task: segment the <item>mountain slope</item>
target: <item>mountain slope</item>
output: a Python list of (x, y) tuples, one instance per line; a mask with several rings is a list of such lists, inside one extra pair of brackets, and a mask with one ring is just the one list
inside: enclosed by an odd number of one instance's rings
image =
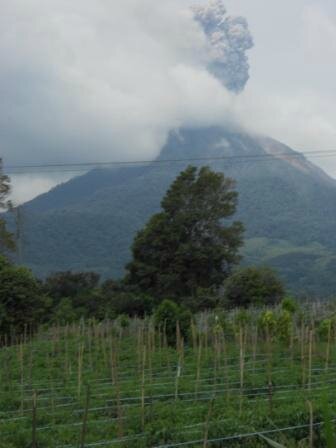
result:
[[(266, 262), (277, 267), (293, 289), (324, 294), (331, 293), (336, 284), (323, 278), (336, 264), (336, 239), (334, 235), (334, 224), (336, 220), (336, 182), (315, 166), (289, 148), (274, 140), (228, 131), (222, 127), (196, 130), (185, 129), (171, 135), (158, 158), (158, 162), (142, 166), (95, 170), (72, 180), (24, 205), (24, 235), (23, 254), (25, 263), (29, 264), (38, 274), (44, 275), (51, 271), (69, 269), (94, 269), (105, 275), (120, 276), (130, 256), (130, 246), (135, 234), (153, 213), (159, 210), (161, 198), (176, 175), (189, 164), (200, 166), (205, 164), (236, 179), (239, 193), (239, 206), (236, 218), (242, 220), (246, 228), (246, 262), (262, 263)], [(276, 247), (280, 240), (283, 250), (270, 253), (270, 247)], [(194, 159), (181, 162), (163, 162), (172, 159)], [(323, 280), (319, 281), (322, 272)]]

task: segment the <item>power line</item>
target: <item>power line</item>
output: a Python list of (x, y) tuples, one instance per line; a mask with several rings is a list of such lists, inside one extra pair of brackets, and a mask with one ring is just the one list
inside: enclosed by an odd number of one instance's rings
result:
[(168, 163), (202, 162), (211, 161), (223, 161), (227, 160), (237, 162), (247, 162), (251, 161), (255, 162), (274, 161), (286, 159), (299, 159), (307, 156), (313, 158), (323, 158), (336, 157), (336, 150), (321, 151), (301, 152), (303, 153), (296, 152), (290, 153), (278, 152), (267, 154), (252, 154), (211, 157), (192, 157), (177, 159), (161, 159), (145, 160), (123, 161), (67, 163), (50, 163), (31, 165), (9, 165), (4, 167), (8, 174), (19, 174), (46, 173), (60, 172), (69, 173), (83, 172), (87, 171), (91, 168), (97, 168), (117, 166), (125, 166), (125, 167), (141, 165), (152, 167), (156, 165), (162, 165)]

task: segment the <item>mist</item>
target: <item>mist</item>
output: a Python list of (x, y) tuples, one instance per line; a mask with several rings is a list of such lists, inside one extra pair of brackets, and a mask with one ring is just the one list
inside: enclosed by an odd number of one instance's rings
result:
[[(290, 39), (292, 28), (283, 33), (274, 17), (269, 16), (268, 3), (258, 0), (260, 8), (252, 8), (242, 0), (237, 2), (208, 1), (172, 0), (164, 3), (153, 0), (118, 0), (112, 1), (66, 0), (3, 0), (0, 21), (0, 96), (0, 153), (6, 165), (149, 159), (156, 157), (171, 130), (183, 127), (201, 127), (213, 125), (239, 126), (277, 138), (298, 149), (309, 150), (336, 143), (334, 100), (320, 96), (318, 92), (294, 88), (285, 65), (273, 85), (270, 75), (272, 68), (261, 64), (260, 56), (266, 43), (258, 32), (261, 19), (266, 23), (272, 19), (275, 32), (269, 39)], [(307, 56), (317, 52), (322, 63), (323, 48), (328, 48), (328, 61), (332, 60), (334, 46), (327, 45), (336, 30), (335, 23), (318, 7), (302, 8), (301, 21), (301, 37), (306, 43), (301, 52)], [(24, 201), (64, 180), (64, 173), (47, 176), (43, 173), (28, 177), (12, 175), (15, 201)], [(283, 62), (277, 48), (270, 47), (266, 55), (275, 67), (275, 61)], [(289, 12), (288, 5), (277, 5), (277, 14), (281, 8)], [(251, 15), (252, 27), (248, 24)]]

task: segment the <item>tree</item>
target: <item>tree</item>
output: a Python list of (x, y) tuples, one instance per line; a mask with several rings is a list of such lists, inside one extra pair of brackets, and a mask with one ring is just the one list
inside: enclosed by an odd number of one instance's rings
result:
[(190, 326), (192, 315), (190, 311), (184, 307), (177, 304), (171, 300), (165, 299), (161, 303), (155, 311), (154, 316), (154, 321), (156, 326), (160, 328), (166, 338), (169, 345), (175, 345), (176, 343), (177, 327), (178, 323), (181, 335), (186, 340)]
[(242, 243), (243, 225), (239, 222), (231, 222), (225, 226), (222, 220), (232, 217), (236, 209), (237, 199), (237, 192), (233, 190), (234, 181), (220, 173), (213, 172), (207, 166), (200, 169), (190, 166), (177, 177), (162, 200), (162, 211), (152, 216), (145, 228), (138, 233), (132, 246), (133, 260), (127, 267), (126, 283), (134, 285), (141, 291), (159, 297), (184, 297), (194, 295), (198, 288), (219, 287), (230, 273), (232, 268), (240, 259), (238, 250)]
[(28, 269), (14, 266), (3, 257), (0, 257), (0, 332), (9, 334), (13, 329), (17, 332), (22, 332), (25, 325), (31, 327), (36, 327), (41, 320), (46, 315), (46, 311), (50, 304), (41, 291), (41, 287), (32, 274)]
[(84, 295), (98, 287), (100, 276), (94, 272), (80, 272), (76, 273), (69, 271), (58, 272), (49, 276), (46, 280), (44, 286), (46, 293), (52, 297), (56, 302), (63, 298), (75, 298)]
[(279, 303), (283, 298), (285, 293), (283, 284), (272, 269), (265, 267), (247, 267), (239, 270), (227, 279), (224, 284), (224, 299), (229, 306), (234, 307), (248, 307), (252, 305), (256, 306), (265, 305), (273, 305)]
[[(104, 303), (105, 299), (98, 288), (100, 279), (99, 273), (91, 272), (77, 272), (66, 271), (53, 274), (46, 279), (44, 285), (44, 291), (53, 301), (55, 316), (63, 322), (69, 317), (69, 322), (73, 320), (73, 316), (88, 318), (89, 317), (104, 318)], [(68, 317), (66, 315), (69, 304), (71, 305), (73, 312), (70, 313)]]
[[(0, 161), (0, 212), (7, 210), (12, 208), (11, 202), (7, 199), (10, 193), (10, 181), (9, 177), (3, 174), (2, 158)], [(0, 252), (3, 253), (9, 250), (14, 250), (15, 246), (12, 234), (8, 231), (6, 227), (6, 223), (4, 219), (0, 218)]]

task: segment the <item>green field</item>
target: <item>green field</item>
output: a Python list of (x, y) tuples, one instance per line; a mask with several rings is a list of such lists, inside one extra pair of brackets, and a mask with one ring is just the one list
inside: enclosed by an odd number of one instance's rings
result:
[(336, 378), (335, 321), (330, 307), (317, 305), (293, 314), (278, 309), (268, 312), (257, 311), (203, 314), (196, 317), (189, 328), (169, 327), (167, 322), (159, 327), (149, 318), (144, 320), (121, 318), (115, 321), (97, 322), (83, 322), (70, 326), (41, 328), (35, 336), (27, 334), (2, 338), (0, 356), (0, 448), (45, 447), (239, 447), (270, 447), (262, 435), (287, 447), (327, 446), (324, 441), (328, 426), (327, 410), (331, 417), (336, 414)]

